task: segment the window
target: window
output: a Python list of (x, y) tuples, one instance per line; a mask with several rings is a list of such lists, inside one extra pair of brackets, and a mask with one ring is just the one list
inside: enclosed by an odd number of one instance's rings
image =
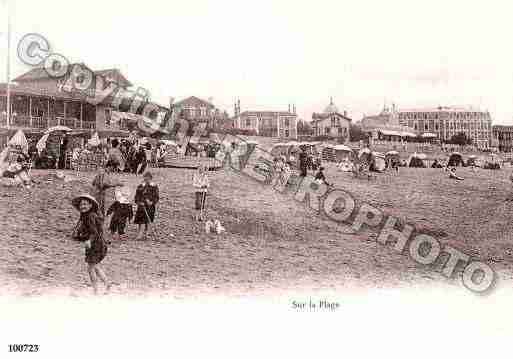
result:
[(251, 125), (251, 121), (248, 117), (245, 121), (245, 125), (246, 127), (250, 127)]
[(105, 126), (111, 126), (111, 109), (109, 108), (105, 108)]
[(343, 131), (341, 130), (344, 130), (340, 127), (338, 127), (338, 134), (341, 135)]
[(327, 126), (325, 129), (325, 134), (329, 134), (330, 130), (329, 126), (328, 128)]
[(289, 130), (285, 130), (285, 137), (289, 137)]
[(289, 127), (290, 125), (289, 118), (285, 118), (285, 127)]

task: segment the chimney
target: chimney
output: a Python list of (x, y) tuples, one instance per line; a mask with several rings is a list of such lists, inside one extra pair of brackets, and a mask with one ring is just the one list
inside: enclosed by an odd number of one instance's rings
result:
[(345, 109), (343, 112), (343, 116), (347, 118), (347, 112)]
[(291, 108), (289, 103), (288, 105), (288, 110), (289, 114), (291, 112)]
[(296, 114), (296, 106), (294, 103), (293, 108), (293, 113)]

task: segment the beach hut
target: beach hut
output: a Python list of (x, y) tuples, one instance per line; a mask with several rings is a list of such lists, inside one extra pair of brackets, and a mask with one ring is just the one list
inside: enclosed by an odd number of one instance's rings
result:
[(427, 166), (426, 162), (427, 158), (426, 154), (420, 153), (415, 153), (409, 156), (407, 163), (408, 163), (408, 167), (421, 168), (426, 168)]
[(465, 165), (462, 155), (458, 152), (454, 152), (449, 156), (448, 165), (450, 167), (464, 166)]
[(335, 145), (333, 148), (335, 155), (336, 161), (339, 162), (343, 160), (350, 160), (353, 156), (353, 151), (350, 147), (343, 145)]

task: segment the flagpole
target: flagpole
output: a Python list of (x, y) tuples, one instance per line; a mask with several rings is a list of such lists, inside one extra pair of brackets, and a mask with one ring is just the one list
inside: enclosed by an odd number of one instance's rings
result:
[(10, 15), (9, 0), (6, 0), (7, 12), (7, 57), (6, 61), (7, 83), (7, 88), (6, 92), (7, 102), (7, 109), (6, 114), (7, 112), (6, 127), (9, 128), (10, 126), (11, 111), (10, 90), (10, 39), (11, 35), (10, 20)]

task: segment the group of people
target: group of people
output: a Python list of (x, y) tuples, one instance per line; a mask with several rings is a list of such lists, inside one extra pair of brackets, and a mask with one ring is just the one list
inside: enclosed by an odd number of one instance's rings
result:
[[(98, 277), (105, 283), (107, 292), (110, 288), (110, 283), (98, 264), (106, 257), (109, 241), (104, 234), (104, 226), (106, 218), (111, 215), (109, 227), (112, 240), (122, 240), (127, 226), (130, 221), (138, 225), (136, 240), (140, 240), (147, 237), (149, 227), (155, 220), (157, 203), (159, 202), (159, 188), (153, 181), (153, 175), (147, 171), (143, 175), (143, 182), (137, 186), (133, 201), (137, 207), (134, 215), (132, 203), (129, 198), (130, 192), (125, 185), (114, 177), (113, 173), (117, 168), (116, 163), (108, 162), (92, 180), (93, 193), (80, 195), (72, 200), (72, 204), (80, 213), (80, 218), (74, 230), (73, 237), (85, 243), (85, 260), (88, 265), (88, 271), (95, 293), (98, 293)], [(106, 211), (106, 195), (108, 190), (115, 188), (115, 200)]]
[(6, 157), (3, 161), (4, 165), (1, 172), (2, 177), (14, 180), (16, 184), (25, 186), (27, 188), (31, 188), (32, 185), (38, 183), (30, 175), (32, 163), (31, 159), (28, 153), (22, 149), (21, 145), (11, 145), (4, 149), (3, 153)]
[[(104, 233), (106, 218), (110, 215), (110, 222), (108, 227), (112, 240), (122, 240), (125, 234), (127, 226), (130, 222), (138, 225), (136, 240), (147, 238), (149, 226), (155, 222), (157, 205), (160, 199), (159, 188), (153, 181), (153, 175), (147, 171), (143, 175), (143, 182), (137, 186), (132, 203), (130, 199), (130, 191), (122, 182), (115, 178), (116, 162), (108, 161), (106, 165), (101, 169), (92, 181), (93, 193), (80, 195), (72, 200), (72, 204), (80, 213), (80, 218), (74, 230), (73, 237), (85, 243), (85, 260), (88, 265), (88, 272), (95, 294), (98, 293), (98, 278), (104, 283), (108, 292), (110, 288), (110, 282), (99, 265), (106, 256), (109, 242)], [(206, 220), (205, 211), (208, 190), (210, 186), (208, 175), (208, 167), (200, 166), (192, 177), (192, 187), (194, 191), (194, 198), (195, 220), (200, 221)], [(106, 209), (106, 197), (109, 189), (114, 189), (115, 199), (111, 205)], [(135, 214), (133, 210), (133, 202), (136, 207)]]

